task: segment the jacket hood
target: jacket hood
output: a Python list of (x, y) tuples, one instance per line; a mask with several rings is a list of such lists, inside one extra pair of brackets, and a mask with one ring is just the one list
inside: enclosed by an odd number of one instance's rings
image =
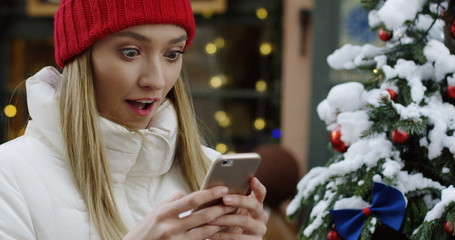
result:
[[(148, 128), (136, 131), (130, 130), (123, 126), (99, 116), (99, 122), (101, 131), (102, 141), (105, 147), (106, 158), (112, 175), (113, 182), (123, 182), (127, 175), (143, 175), (152, 177), (161, 175), (168, 172), (173, 162), (177, 136), (178, 124), (174, 107), (171, 101), (167, 100), (160, 105), (156, 114), (150, 122)], [(61, 80), (61, 75), (54, 67), (45, 67), (40, 71), (26, 81), (27, 95), (27, 101), (30, 115), (32, 119), (28, 125), (26, 134), (30, 131), (39, 132), (43, 139), (60, 155), (62, 159), (66, 159), (65, 149), (61, 130), (59, 105), (56, 92)]]

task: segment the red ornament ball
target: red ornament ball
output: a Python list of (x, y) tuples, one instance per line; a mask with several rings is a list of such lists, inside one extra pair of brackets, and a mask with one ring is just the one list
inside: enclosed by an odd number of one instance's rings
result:
[(390, 98), (393, 102), (396, 98), (397, 94), (394, 90), (390, 89), (385, 89), (389, 94), (390, 96)]
[(393, 32), (386, 30), (382, 28), (380, 28), (378, 32), (378, 37), (383, 41), (389, 41), (393, 36)]
[(447, 95), (447, 96), (453, 99), (455, 98), (455, 86), (447, 86), (447, 91), (446, 89)]
[(455, 38), (455, 22), (452, 22), (450, 26), (450, 30), (452, 38)]
[(334, 230), (332, 230), (328, 233), (327, 238), (329, 240), (342, 240), (338, 233)]
[(332, 145), (334, 149), (341, 153), (346, 152), (348, 147), (346, 145), (341, 139), (341, 128), (342, 127), (338, 126), (330, 133), (330, 140)]
[(454, 234), (454, 230), (455, 230), (454, 228), (455, 226), (453, 225), (454, 224), (448, 221), (447, 220), (444, 224), (444, 229), (448, 234), (453, 236)]
[(392, 141), (399, 144), (403, 143), (407, 141), (409, 137), (409, 134), (405, 131), (397, 129), (395, 129), (392, 133)]

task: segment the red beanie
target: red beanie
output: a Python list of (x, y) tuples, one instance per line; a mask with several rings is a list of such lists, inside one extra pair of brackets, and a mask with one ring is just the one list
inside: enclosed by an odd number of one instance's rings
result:
[(54, 32), (55, 58), (58, 65), (63, 68), (68, 61), (88, 48), (97, 40), (105, 37), (110, 34), (132, 26), (144, 24), (175, 24), (185, 29), (188, 35), (188, 39), (185, 48), (190, 45), (195, 33), (195, 23), (194, 18), (189, 0), (61, 0), (59, 8), (54, 17)]

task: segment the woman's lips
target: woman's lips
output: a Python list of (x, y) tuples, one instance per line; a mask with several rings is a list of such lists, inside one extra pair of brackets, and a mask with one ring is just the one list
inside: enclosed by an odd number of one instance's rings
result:
[(126, 100), (127, 103), (130, 107), (134, 113), (140, 116), (147, 116), (152, 111), (154, 104), (157, 101), (148, 99), (146, 100)]

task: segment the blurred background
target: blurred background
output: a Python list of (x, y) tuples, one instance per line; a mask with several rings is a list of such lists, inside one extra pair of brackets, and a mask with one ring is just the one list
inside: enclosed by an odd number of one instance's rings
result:
[[(273, 155), (275, 160), (267, 161), (270, 165), (279, 164), (281, 156), (292, 159), (292, 165), (287, 165), (297, 177), (285, 184), (295, 186), (296, 182), (309, 168), (324, 164), (331, 155), (328, 146), (328, 132), (316, 112), (317, 104), (324, 99), (332, 86), (343, 81), (351, 81), (361, 77), (355, 73), (331, 70), (326, 62), (327, 56), (344, 43), (361, 44), (376, 41), (377, 36), (369, 32), (366, 13), (361, 9), (359, 0), (192, 0), (197, 26), (196, 36), (191, 47), (185, 52), (184, 67), (203, 132), (210, 145), (222, 153), (254, 151), (260, 149), (262, 154)], [(22, 134), (28, 117), (25, 95), (25, 80), (43, 67), (50, 65), (56, 66), (53, 55), (53, 15), (58, 6), (59, 0), (0, 0), (0, 143), (10, 140)], [(263, 146), (280, 147), (278, 151), (262, 150)], [(275, 175), (269, 174), (273, 181), (278, 181)], [(292, 197), (292, 190), (286, 197)]]

